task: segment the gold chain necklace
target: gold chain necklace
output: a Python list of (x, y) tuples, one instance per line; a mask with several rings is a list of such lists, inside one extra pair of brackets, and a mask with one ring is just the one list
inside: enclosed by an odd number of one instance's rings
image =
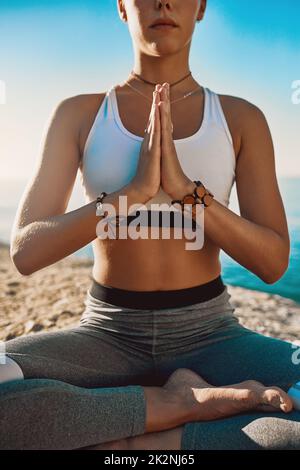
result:
[[(175, 100), (170, 100), (170, 104), (172, 104), (182, 100), (190, 96), (195, 93), (200, 89), (201, 89), (201, 86), (197, 86), (197, 88), (196, 88), (190, 92), (186, 93), (184, 96), (179, 98)], [(150, 99), (149, 97), (139, 90), (131, 85), (128, 81), (125, 81), (126, 84), (135, 91), (152, 103), (153, 99)], [(140, 80), (152, 85), (155, 85), (155, 83), (149, 82), (142, 78), (138, 75), (132, 72), (131, 75), (133, 75), (139, 78)], [(189, 74), (184, 77), (184, 78), (179, 80), (173, 84), (170, 84), (170, 88), (180, 82), (184, 80), (189, 76), (191, 75), (191, 71)]]
[[(170, 104), (172, 104), (179, 101), (184, 99), (193, 94), (202, 87), (200, 86), (194, 89), (194, 90), (175, 100), (170, 100)], [(151, 99), (146, 95), (139, 90), (137, 89), (127, 82), (124, 82), (135, 91), (146, 98), (148, 101), (152, 102), (153, 100)]]

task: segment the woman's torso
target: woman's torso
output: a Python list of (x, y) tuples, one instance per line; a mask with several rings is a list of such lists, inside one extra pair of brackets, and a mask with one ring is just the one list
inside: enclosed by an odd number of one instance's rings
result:
[[(150, 236), (146, 239), (105, 239), (95, 238), (92, 243), (94, 257), (93, 276), (96, 281), (105, 285), (131, 290), (165, 290), (178, 289), (200, 285), (216, 278), (222, 272), (219, 258), (220, 248), (205, 234), (202, 249), (186, 249), (188, 240), (183, 236), (179, 240), (173, 237), (174, 229), (170, 228), (170, 239), (154, 239)], [(152, 103), (139, 96), (135, 96), (124, 87), (112, 87), (106, 94), (96, 95), (87, 95), (88, 107), (81, 131), (81, 181), (84, 188), (86, 202), (93, 200), (103, 191), (112, 192), (129, 183), (135, 173), (141, 144)], [(217, 94), (206, 88), (193, 96), (172, 105), (173, 138), (178, 156), (183, 169), (190, 179), (200, 179), (214, 193), (217, 200), (224, 205), (228, 205), (231, 189), (235, 179), (236, 156), (238, 143), (235, 135), (234, 124), (230, 125), (230, 112), (225, 114), (223, 106), (227, 107), (226, 96), (222, 102)], [(160, 189), (159, 194), (148, 202), (146, 206), (154, 202), (170, 202), (170, 198)]]

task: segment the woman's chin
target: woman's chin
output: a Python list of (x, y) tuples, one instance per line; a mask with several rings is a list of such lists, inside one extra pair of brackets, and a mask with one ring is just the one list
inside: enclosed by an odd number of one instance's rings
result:
[(174, 43), (175, 42), (171, 43), (168, 41), (163, 41), (165, 42), (159, 41), (154, 41), (156, 42), (152, 42), (150, 47), (155, 54), (156, 55), (160, 56), (164, 56), (177, 53), (179, 50)]

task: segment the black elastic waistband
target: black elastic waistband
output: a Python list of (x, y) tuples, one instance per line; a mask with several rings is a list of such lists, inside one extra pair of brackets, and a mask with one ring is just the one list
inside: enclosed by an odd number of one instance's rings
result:
[(219, 295), (224, 291), (226, 286), (223, 282), (221, 275), (211, 281), (194, 287), (175, 290), (151, 291), (135, 291), (118, 288), (101, 284), (93, 279), (92, 284), (89, 290), (91, 295), (101, 301), (109, 303), (118, 306), (136, 309), (148, 309), (175, 308), (190, 305), (209, 300)]

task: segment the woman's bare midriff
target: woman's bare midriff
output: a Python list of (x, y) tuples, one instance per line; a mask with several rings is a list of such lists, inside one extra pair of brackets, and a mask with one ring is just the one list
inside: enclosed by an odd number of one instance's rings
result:
[[(203, 248), (190, 250), (186, 248), (186, 243), (191, 244), (194, 240), (185, 238), (184, 233), (180, 239), (173, 239), (174, 229), (170, 229), (170, 239), (162, 239), (161, 235), (156, 239), (151, 239), (150, 228), (148, 238), (144, 239), (109, 239), (103, 240), (96, 238), (92, 243), (94, 258), (94, 264), (92, 272), (93, 278), (101, 284), (129, 290), (145, 291), (182, 289), (204, 284), (218, 277), (221, 272), (221, 264), (219, 259), (220, 249), (205, 234)], [(124, 126), (135, 135), (143, 135), (150, 111), (151, 103), (144, 102), (138, 95), (134, 97), (130, 92), (130, 100), (128, 96), (128, 91), (123, 87), (117, 87), (117, 94), (119, 113)], [(172, 121), (174, 126), (173, 139), (179, 139), (184, 138), (193, 134), (198, 130), (203, 119), (204, 100), (202, 91), (194, 95), (188, 108), (183, 104), (183, 100), (174, 106), (172, 113)], [(83, 148), (96, 112), (99, 106), (99, 96), (91, 95), (90, 116), (83, 127), (81, 147)], [(100, 102), (104, 99), (104, 94)], [(199, 119), (199, 110), (201, 115)], [(188, 111), (188, 120), (186, 115)]]
[(216, 278), (221, 273), (221, 266), (219, 260), (219, 249), (211, 243), (206, 242), (201, 250), (186, 250), (185, 243), (191, 241), (184, 238), (180, 239), (151, 239), (133, 240), (129, 238), (122, 240), (118, 239), (104, 240), (97, 239), (92, 242), (94, 253), (93, 277), (98, 282), (105, 285), (131, 290), (170, 290), (187, 288), (202, 284)]

